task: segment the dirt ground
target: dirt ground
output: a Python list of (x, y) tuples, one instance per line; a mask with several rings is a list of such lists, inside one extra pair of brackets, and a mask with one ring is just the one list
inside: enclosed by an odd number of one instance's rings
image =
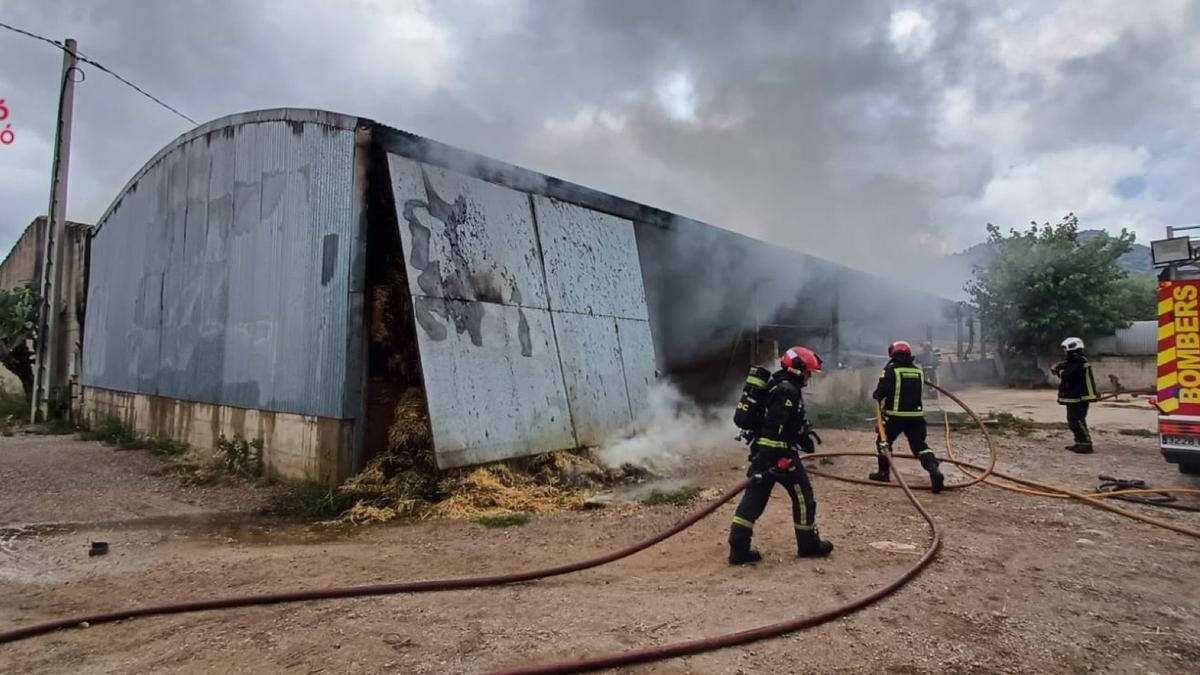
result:
[[(1011, 389), (1006, 388), (979, 388), (967, 390), (963, 395), (965, 402), (978, 412), (1005, 412), (1040, 423), (1061, 422), (1065, 420), (1063, 409), (1054, 403), (1055, 393), (1050, 390)], [(1089, 424), (1104, 429), (1156, 429), (1156, 413), (1146, 397), (1124, 394), (1116, 399), (1109, 399), (1091, 406), (1089, 412)], [(953, 403), (947, 403), (953, 409)]]
[[(473, 673), (728, 633), (829, 608), (895, 578), (928, 543), (926, 528), (898, 490), (873, 488), (815, 477), (820, 530), (838, 546), (832, 557), (818, 561), (796, 559), (786, 496), (777, 493), (755, 532), (766, 559), (755, 567), (728, 567), (725, 538), (734, 504), (659, 546), (601, 568), (541, 581), (493, 589), (317, 602), (145, 619), (73, 630), (0, 647), (0, 672), (71, 673), (213, 672), (360, 673)], [(250, 487), (181, 490), (169, 479), (153, 476), (158, 459), (59, 437), (0, 437), (0, 630), (74, 614), (145, 604), (329, 586), (515, 571), (584, 558), (626, 545), (667, 527), (698, 506), (634, 506), (537, 516), (524, 526), (490, 530), (471, 522), (427, 521), (355, 528), (280, 523), (252, 515), (259, 498)], [(1200, 661), (1200, 541), (1135, 522), (1082, 504), (1018, 495), (984, 486), (920, 497), (943, 529), (944, 546), (933, 564), (897, 593), (848, 617), (780, 638), (621, 671), (665, 673), (1193, 673)], [(1116, 408), (1124, 423), (1095, 414), (1097, 453), (1084, 457), (1064, 451), (1064, 431), (1044, 430), (998, 437), (1002, 470), (1082, 490), (1094, 489), (1099, 473), (1147, 480), (1151, 485), (1200, 487), (1200, 481), (1161, 461), (1153, 439), (1104, 430), (1154, 426), (1151, 410)], [(681, 476), (699, 487), (725, 488), (744, 476), (744, 451), (732, 446), (725, 454), (698, 458)], [(1004, 398), (979, 390), (963, 393), (969, 404), (1014, 412), (1029, 402), (1046, 404), (1048, 392), (1003, 392)], [(870, 450), (872, 438), (865, 431), (828, 432), (822, 450)], [(866, 458), (836, 458), (818, 466), (831, 472), (864, 477), (873, 462)], [(1128, 504), (1129, 509), (1199, 528), (1200, 515)], [(961, 454), (975, 461), (985, 457), (981, 434), (955, 436)], [(109, 541), (109, 555), (88, 558), (88, 541)], [(905, 475), (920, 480), (915, 464), (905, 462)], [(1062, 410), (1046, 405), (1054, 422)]]

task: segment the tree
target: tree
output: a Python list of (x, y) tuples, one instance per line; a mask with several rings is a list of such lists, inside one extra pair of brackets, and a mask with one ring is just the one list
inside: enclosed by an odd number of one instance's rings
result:
[(1158, 280), (1154, 275), (1146, 274), (1135, 274), (1129, 276), (1118, 284), (1116, 302), (1121, 316), (1130, 321), (1142, 321), (1157, 320)]
[(28, 286), (7, 290), (0, 290), (0, 363), (20, 379), (27, 403), (32, 400), (34, 380), (34, 353), (29, 344), (36, 339), (36, 327), (38, 315), (39, 299), (38, 293)]
[[(988, 241), (995, 254), (986, 264), (975, 268), (972, 280), (964, 287), (977, 307), (985, 331), (1004, 352), (1028, 356), (1054, 351), (1063, 338), (1074, 335), (1084, 337), (1110, 334), (1117, 329), (1127, 327), (1132, 318), (1144, 316), (1140, 309), (1143, 281), (1132, 281), (1119, 264), (1118, 258), (1131, 249), (1135, 236), (1123, 229), (1117, 237), (1104, 233), (1086, 242), (1078, 241), (1078, 218), (1072, 212), (1056, 225), (1034, 223), (1025, 231), (1010, 230), (1007, 236), (991, 223), (987, 225)], [(1149, 300), (1146, 311), (1153, 315), (1156, 303)]]

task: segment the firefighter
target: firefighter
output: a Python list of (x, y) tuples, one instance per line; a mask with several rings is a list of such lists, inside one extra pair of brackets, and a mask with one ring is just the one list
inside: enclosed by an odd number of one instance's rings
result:
[[(937, 383), (937, 370), (941, 360), (940, 352), (934, 348), (931, 341), (927, 340), (922, 343), (921, 354), (919, 360), (920, 366), (924, 372), (925, 381), (928, 383)], [(927, 386), (925, 392), (934, 398), (937, 398), (937, 391)]]
[(833, 544), (820, 538), (815, 523), (816, 504), (809, 478), (799, 459), (797, 448), (810, 453), (815, 449), (812, 429), (806, 417), (801, 391), (813, 374), (821, 369), (821, 361), (817, 353), (797, 345), (789, 350), (780, 358), (781, 370), (777, 372), (768, 391), (762, 425), (751, 446), (751, 458), (747, 476), (753, 480), (745, 491), (735, 513), (729, 535), (729, 563), (735, 566), (760, 561), (762, 555), (751, 547), (754, 523), (764, 511), (775, 483), (782, 485), (791, 500), (798, 555), (802, 557), (827, 556), (833, 549)]
[(1084, 342), (1079, 337), (1068, 337), (1061, 344), (1066, 359), (1051, 366), (1051, 372), (1060, 377), (1058, 402), (1065, 406), (1068, 425), (1074, 436), (1075, 444), (1066, 446), (1067, 450), (1082, 454), (1093, 453), (1093, 445), (1086, 421), (1089, 404), (1097, 400), (1096, 388), (1090, 364), (1084, 353)]
[(933, 450), (926, 443), (927, 431), (922, 402), (922, 392), (925, 383), (923, 370), (915, 366), (912, 348), (908, 342), (898, 341), (889, 346), (888, 353), (890, 358), (881, 375), (873, 395), (874, 399), (880, 402), (886, 439), (877, 439), (876, 447), (878, 470), (867, 477), (872, 481), (890, 482), (890, 466), (886, 451), (891, 449), (893, 443), (901, 434), (905, 435), (911, 450), (929, 474), (933, 493), (941, 492), (944, 486), (944, 478)]

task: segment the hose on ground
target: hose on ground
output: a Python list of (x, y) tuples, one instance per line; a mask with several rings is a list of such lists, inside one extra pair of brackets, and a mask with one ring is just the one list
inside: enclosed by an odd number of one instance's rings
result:
[[(936, 389), (943, 392), (962, 408), (975, 423), (983, 434), (989, 453), (988, 464), (981, 475), (968, 474), (969, 481), (957, 483), (948, 483), (944, 485), (944, 490), (962, 489), (982, 482), (986, 483), (993, 472), (998, 458), (995, 446), (982, 419), (958, 397), (940, 387)], [(885, 483), (852, 477), (832, 474), (818, 469), (810, 468), (808, 473), (841, 481), (879, 487), (900, 487), (894, 483)], [(823, 457), (868, 455), (874, 457), (876, 453), (820, 453), (807, 456), (803, 459), (810, 460)], [(881, 440), (886, 438), (878, 402), (876, 405), (877, 414), (875, 418), (876, 433)], [(929, 490), (932, 486), (925, 484), (915, 486), (915, 489)], [(927, 381), (930, 386), (937, 386)]]
[[(1168, 490), (1150, 489), (1143, 480), (1133, 479), (1123, 479), (1102, 475), (1096, 494), (1115, 493), (1113, 498), (1119, 499), (1127, 502), (1191, 512), (1200, 512), (1200, 507), (1191, 506), (1177, 503), (1177, 498)], [(1132, 496), (1130, 492), (1137, 492), (1148, 496)]]
[[(44, 634), (84, 623), (95, 624), (145, 616), (324, 599), (475, 588), (514, 583), (565, 574), (595, 567), (626, 557), (657, 544), (703, 519), (742, 491), (750, 482), (745, 479), (716, 500), (664, 532), (619, 551), (588, 560), (546, 569), (504, 575), (359, 586), (208, 600), (140, 608), (61, 620), (0, 633), (0, 644)], [(924, 554), (899, 577), (878, 589), (831, 609), (790, 620), (720, 636), (582, 659), (502, 671), (506, 673), (550, 673), (577, 672), (627, 665), (697, 653), (773, 637), (820, 624), (860, 609), (895, 591), (917, 575), (935, 556), (941, 544), (940, 531), (901, 474), (896, 472), (898, 485), (925, 521), (930, 531), (930, 543)], [(947, 489), (959, 489), (982, 482), (1027, 493), (1082, 500), (1109, 511), (1191, 536), (1200, 537), (1199, 531), (1150, 518), (1104, 503), (1102, 499), (1139, 492), (1192, 491), (1187, 489), (1125, 490), (1089, 495), (995, 472), (996, 450), (984, 423), (965, 403), (939, 386), (938, 390), (946, 394), (962, 407), (980, 427), (989, 450), (989, 462), (984, 468), (953, 458), (946, 460), (958, 466), (970, 479), (964, 483), (946, 485)], [(876, 457), (874, 452), (837, 452), (806, 455), (803, 460), (840, 456)], [(878, 487), (884, 484), (824, 473), (814, 469), (811, 473), (839, 480), (867, 484)], [(992, 476), (1037, 489), (1016, 488), (992, 481)], [(876, 417), (877, 430), (882, 434), (881, 421)], [(964, 469), (972, 469), (982, 473), (968, 474)]]
[[(575, 572), (609, 563), (648, 548), (693, 525), (733, 498), (749, 484), (749, 479), (742, 481), (716, 500), (666, 531), (617, 552), (582, 562), (541, 570), (497, 576), (359, 586), (207, 600), (147, 607), (68, 618), (0, 633), (0, 645), (84, 624), (92, 625), (148, 616), (304, 601), (402, 593), (474, 588), (513, 583)], [(579, 672), (681, 656), (769, 638), (820, 624), (856, 611), (892, 593), (913, 578), (933, 559), (941, 545), (940, 532), (929, 513), (920, 503), (902, 477), (898, 476), (902, 490), (929, 526), (930, 544), (924, 554), (898, 577), (884, 586), (851, 601), (824, 611), (786, 621), (721, 636), (566, 662), (502, 671), (508, 673), (552, 673)]]
[[(983, 481), (987, 485), (1021, 494), (1060, 499), (1077, 499), (1130, 518), (1192, 536), (1200, 536), (1200, 530), (1178, 526), (1168, 522), (1148, 517), (1107, 504), (1103, 504), (1099, 499), (1131, 499), (1134, 495), (1149, 494), (1165, 495), (1182, 494), (1191, 494), (1200, 495), (1200, 488), (1157, 488), (1153, 490), (1131, 486), (1115, 490), (1100, 490), (1090, 494), (1074, 492), (1068, 489), (1025, 479), (1018, 479), (994, 472), (994, 459), (989, 465), (989, 470), (980, 475), (973, 474), (965, 468), (971, 465), (958, 462), (951, 438), (948, 416), (943, 415), (943, 423), (948, 456), (966, 476)], [(998, 482), (992, 479), (990, 474), (1014, 483), (1027, 485), (1037, 489), (1017, 487)], [(963, 405), (960, 400), (937, 384), (927, 383), (931, 386), (955, 400), (959, 405)]]
[[(940, 532), (932, 517), (916, 497), (903, 477), (897, 472), (899, 486), (927, 524), (930, 535), (929, 545), (923, 555), (894, 580), (875, 590), (836, 607), (797, 618), (729, 634), (575, 660), (497, 671), (491, 675), (546, 675), (592, 671), (684, 656), (747, 643), (778, 636), (824, 623), (856, 611), (877, 601), (897, 590), (914, 577), (931, 562), (942, 544)], [(876, 423), (882, 432), (881, 422), (877, 414)], [(808, 459), (814, 455), (807, 455), (802, 459)]]
[(711, 503), (664, 531), (620, 550), (590, 559), (548, 568), (500, 575), (328, 588), (284, 593), (221, 598), (152, 606), (137, 607), (58, 620), (7, 631), (0, 632), (0, 645), (84, 624), (94, 625), (119, 621), (132, 618), (295, 602), (380, 595), (469, 589), (508, 584), (563, 575), (600, 566), (627, 557), (657, 544), (679, 533), (707, 516), (741, 492), (751, 482), (747, 479), (740, 482)]

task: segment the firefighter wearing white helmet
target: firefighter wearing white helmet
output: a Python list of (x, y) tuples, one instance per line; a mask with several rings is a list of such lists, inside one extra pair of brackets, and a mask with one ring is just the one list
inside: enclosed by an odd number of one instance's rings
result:
[(1084, 341), (1077, 337), (1069, 337), (1062, 341), (1061, 346), (1064, 351), (1065, 359), (1051, 366), (1051, 372), (1060, 377), (1058, 402), (1066, 407), (1066, 412), (1068, 425), (1074, 436), (1074, 444), (1066, 446), (1069, 451), (1084, 454), (1093, 452), (1092, 440), (1086, 422), (1089, 404), (1097, 400), (1096, 389), (1091, 366), (1084, 353)]

